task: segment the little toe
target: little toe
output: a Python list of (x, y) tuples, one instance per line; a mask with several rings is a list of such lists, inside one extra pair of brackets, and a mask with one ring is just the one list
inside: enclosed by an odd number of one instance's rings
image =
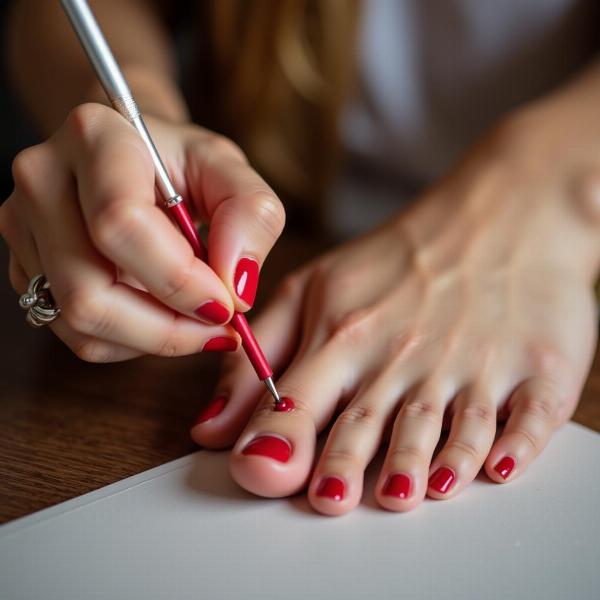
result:
[(493, 446), (485, 462), (486, 473), (495, 482), (504, 483), (512, 480), (519, 476), (543, 449), (547, 444), (552, 433), (561, 422), (561, 409), (565, 404), (556, 383), (544, 377), (536, 377), (523, 382), (514, 392), (510, 403), (512, 410), (502, 433)]

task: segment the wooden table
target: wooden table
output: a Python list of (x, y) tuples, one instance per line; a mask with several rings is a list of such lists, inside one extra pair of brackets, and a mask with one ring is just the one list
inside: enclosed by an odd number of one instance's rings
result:
[[(189, 438), (188, 430), (203, 402), (209, 400), (218, 375), (218, 357), (213, 355), (166, 359), (147, 357), (123, 363), (100, 365), (89, 364), (79, 360), (48, 330), (32, 330), (24, 324), (24, 317), (6, 277), (7, 250), (0, 241), (0, 434), (0, 523), (31, 513), (180, 457), (197, 449)], [(271, 255), (261, 277), (261, 290), (256, 306), (261, 305), (283, 273), (304, 262), (323, 245), (299, 234), (286, 234)], [(600, 353), (598, 353), (574, 420), (600, 432)]]

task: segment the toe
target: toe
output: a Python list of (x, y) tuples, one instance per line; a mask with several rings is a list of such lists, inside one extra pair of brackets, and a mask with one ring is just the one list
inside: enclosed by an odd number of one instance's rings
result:
[(340, 515), (348, 512), (359, 503), (362, 495), (365, 468), (374, 456), (380, 444), (386, 419), (386, 408), (380, 403), (375, 403), (372, 395), (360, 396), (353, 400), (339, 416), (331, 430), (319, 461), (315, 469), (309, 489), (309, 501), (316, 510), (324, 514), (333, 515)]
[(428, 495), (436, 499), (447, 499), (453, 497), (473, 480), (481, 468), (493, 442), (496, 428), (496, 406), (485, 387), (480, 385), (476, 385), (459, 393), (454, 402), (454, 411), (448, 439), (443, 448), (433, 461), (429, 470)]
[(349, 378), (354, 376), (350, 364), (337, 354), (324, 350), (305, 357), (290, 369), (277, 384), (279, 393), (293, 401), (294, 407), (292, 411), (277, 411), (272, 397), (265, 394), (261, 399), (252, 417), (233, 448), (230, 459), (230, 470), (233, 477), (242, 487), (256, 494), (269, 497), (286, 496), (297, 492), (306, 486), (312, 467), (315, 453), (317, 432), (329, 422), (342, 393), (349, 383)]
[(561, 413), (565, 403), (556, 383), (544, 377), (537, 377), (528, 380), (520, 385), (515, 391), (509, 403), (512, 407), (506, 426), (490, 452), (485, 464), (486, 473), (494, 482), (503, 483), (518, 477), (547, 444), (552, 433), (563, 419)]
[(405, 400), (395, 420), (388, 450), (376, 487), (376, 498), (381, 506), (391, 511), (406, 511), (415, 508), (424, 498), (427, 487), (427, 474), (432, 455), (440, 436), (445, 405), (448, 392), (435, 384), (429, 383), (410, 393)]

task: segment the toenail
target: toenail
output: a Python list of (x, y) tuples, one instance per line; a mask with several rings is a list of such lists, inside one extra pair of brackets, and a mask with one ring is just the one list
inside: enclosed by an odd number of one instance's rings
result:
[(290, 398), (286, 397), (282, 397), (280, 402), (276, 403), (273, 410), (280, 412), (288, 412), (292, 411), (295, 407), (294, 401)]
[(429, 486), (435, 490), (443, 494), (447, 493), (455, 480), (456, 476), (453, 470), (447, 467), (439, 467), (429, 479)]
[(326, 477), (320, 484), (317, 491), (317, 495), (323, 497), (327, 497), (336, 501), (341, 501), (344, 497), (345, 488), (344, 483), (340, 478), (334, 477)]
[(246, 445), (242, 452), (245, 455), (260, 455), (269, 457), (280, 462), (287, 462), (291, 455), (291, 446), (287, 441), (281, 438), (269, 435), (263, 435), (255, 438)]
[(202, 409), (195, 422), (194, 421), (194, 426), (205, 422), (213, 418), (222, 412), (227, 402), (228, 398), (224, 395), (219, 395), (212, 400)]
[(404, 474), (394, 474), (388, 478), (382, 491), (383, 495), (396, 497), (397, 498), (404, 499), (408, 498), (410, 491), (410, 478)]
[(507, 479), (512, 471), (516, 463), (515, 459), (509, 456), (505, 456), (494, 466), (494, 470), (501, 475), (503, 479)]

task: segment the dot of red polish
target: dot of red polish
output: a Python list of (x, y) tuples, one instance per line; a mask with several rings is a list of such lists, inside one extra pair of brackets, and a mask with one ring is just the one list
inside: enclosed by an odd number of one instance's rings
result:
[(282, 397), (280, 402), (275, 404), (274, 410), (278, 412), (289, 412), (295, 409), (295, 405), (292, 399), (287, 397)]

